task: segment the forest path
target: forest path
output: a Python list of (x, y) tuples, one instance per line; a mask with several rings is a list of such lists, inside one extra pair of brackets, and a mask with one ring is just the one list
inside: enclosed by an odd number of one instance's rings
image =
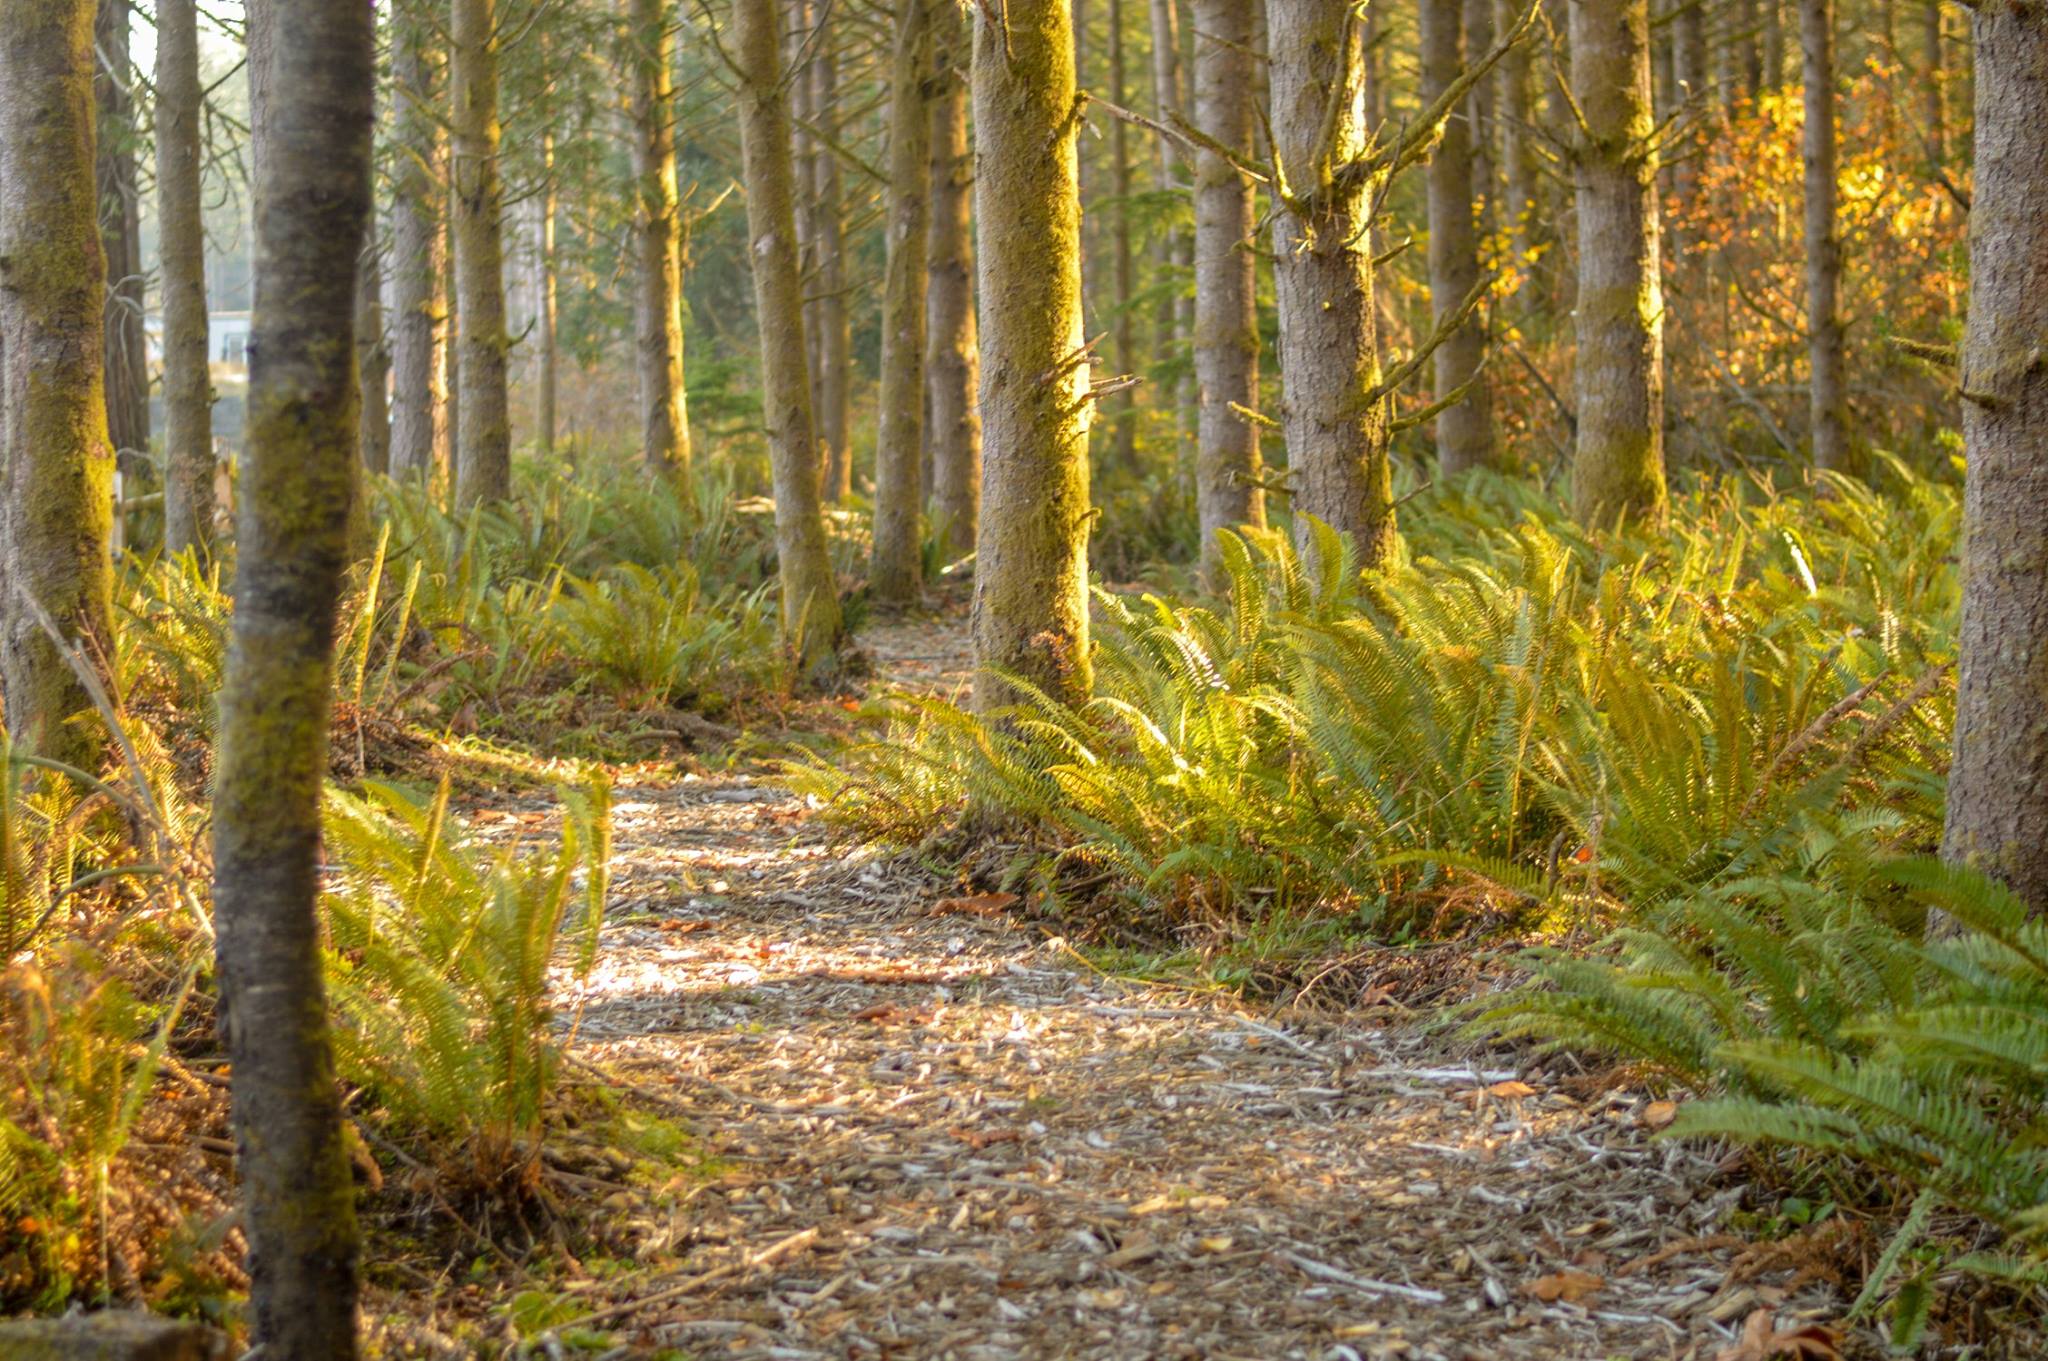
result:
[[(1692, 1151), (1648, 1141), (1640, 1093), (1574, 1097), (1535, 1078), (1477, 1068), (1440, 1039), (1351, 1020), (1264, 1016), (1233, 1001), (1111, 979), (988, 901), (950, 899), (913, 869), (840, 849), (790, 795), (737, 775), (618, 789), (613, 920), (593, 976), (564, 1003), (579, 1009), (577, 1056), (627, 1080), (695, 1131), (718, 1167), (662, 1231), (683, 1272), (616, 1282), (585, 1298), (623, 1335), (705, 1356), (776, 1358), (1427, 1358), (1712, 1356), (1769, 1289), (1730, 1273), (1724, 1244), (1695, 1256), (1681, 1241), (1713, 1235), (1736, 1191), (1710, 1189), (1713, 1168)], [(864, 640), (886, 674), (914, 683), (949, 684), (963, 673), (958, 625), (941, 622), (880, 627)]]

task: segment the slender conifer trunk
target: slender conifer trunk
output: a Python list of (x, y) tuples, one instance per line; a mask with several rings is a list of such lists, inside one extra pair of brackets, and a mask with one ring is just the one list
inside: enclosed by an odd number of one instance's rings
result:
[(972, 53), (960, 7), (939, 0), (932, 16), (936, 88), (930, 105), (932, 203), (927, 304), (927, 380), (931, 395), (927, 443), (932, 450), (934, 499), (949, 546), (958, 553), (974, 550), (979, 519), (982, 445), (979, 405), (979, 343), (974, 295), (975, 256), (972, 225), (973, 161), (969, 142), (967, 72)]
[(635, 225), (638, 250), (637, 346), (643, 456), (651, 472), (676, 480), (687, 476), (691, 455), (684, 385), (680, 205), (674, 128), (673, 52), (667, 7), (662, 0), (631, 0), (627, 37), (631, 79), (635, 169), (638, 197)]
[(211, 407), (213, 399), (208, 361), (209, 330), (203, 218), (200, 121), (202, 113), (196, 7), (192, 0), (157, 0), (156, 115), (157, 180), (163, 324), (162, 361), (165, 420), (165, 550), (172, 554), (206, 547), (212, 539), (215, 505)]
[(742, 82), (738, 93), (753, 279), (762, 349), (763, 412), (769, 435), (776, 509), (776, 531), (784, 629), (805, 664), (814, 670), (832, 664), (843, 622), (822, 519), (803, 326), (803, 283), (798, 266), (794, 214), (795, 182), (789, 121), (785, 108), (775, 7), (758, 0), (733, 0), (733, 44)]
[(242, 472), (232, 637), (222, 695), (214, 810), (214, 897), (222, 1023), (232, 1067), (233, 1115), (249, 1252), (254, 1339), (264, 1355), (300, 1361), (354, 1361), (359, 1239), (340, 1092), (332, 1058), (317, 906), (321, 884), (320, 805), (325, 782), (336, 618), (349, 556), (349, 520), (356, 487), (355, 275), (369, 218), (374, 13), (367, 5), (267, 0), (251, 15), (267, 55), (266, 96), (252, 110), (266, 147), (256, 192), (256, 250), (247, 450)]
[(452, 149), (450, 183), (456, 241), (455, 264), (460, 356), (456, 432), (455, 501), (463, 507), (506, 499), (511, 492), (511, 440), (503, 256), (503, 198), (499, 159), (498, 19), (496, 0), (452, 0), (450, 32)]

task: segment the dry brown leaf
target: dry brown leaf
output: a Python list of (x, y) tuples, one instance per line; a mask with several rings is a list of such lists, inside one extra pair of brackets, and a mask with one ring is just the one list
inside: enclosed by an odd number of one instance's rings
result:
[(1017, 894), (1011, 893), (995, 893), (944, 899), (932, 905), (929, 911), (929, 916), (938, 917), (953, 915), (971, 915), (985, 917), (997, 917), (1020, 900)]
[(686, 934), (715, 929), (716, 923), (708, 919), (687, 919), (668, 918), (659, 922), (659, 929), (665, 933)]
[(1607, 1281), (1603, 1277), (1579, 1270), (1566, 1270), (1539, 1277), (1523, 1286), (1524, 1292), (1541, 1302), (1548, 1303), (1558, 1302), (1575, 1303), (1596, 1293), (1605, 1287)]
[(896, 1004), (884, 1002), (868, 1006), (852, 1013), (852, 1019), (866, 1021), (882, 1021), (895, 1018), (903, 1009)]
[(1649, 1103), (1640, 1115), (1640, 1124), (1644, 1127), (1653, 1130), (1661, 1130), (1672, 1124), (1676, 1118), (1678, 1111), (1678, 1102), (1670, 1100), (1660, 1100)]
[(1471, 1088), (1458, 1093), (1458, 1100), (1476, 1106), (1485, 1098), (1508, 1100), (1529, 1098), (1538, 1095), (1537, 1089), (1527, 1083), (1517, 1080), (1510, 1080), (1495, 1083), (1483, 1088)]
[(1749, 1315), (1735, 1344), (1718, 1352), (1714, 1361), (1841, 1361), (1840, 1337), (1834, 1330), (1817, 1324), (1805, 1324), (1784, 1331), (1776, 1327), (1772, 1310), (1760, 1307)]
[(954, 1138), (969, 1145), (972, 1149), (979, 1151), (995, 1144), (1017, 1142), (1021, 1140), (1021, 1132), (1015, 1129), (1004, 1129), (988, 1131), (980, 1131), (968, 1129), (956, 1129), (949, 1131)]

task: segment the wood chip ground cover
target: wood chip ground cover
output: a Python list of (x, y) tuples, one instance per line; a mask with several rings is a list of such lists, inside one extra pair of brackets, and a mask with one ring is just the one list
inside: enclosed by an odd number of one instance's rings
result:
[[(1576, 1097), (1539, 1072), (1513, 1071), (1424, 1032), (1342, 1017), (1265, 1015), (1231, 1002), (1104, 977), (1029, 923), (890, 860), (836, 848), (807, 809), (753, 776), (628, 782), (617, 791), (612, 917), (594, 973), (562, 993), (579, 1063), (632, 1082), (630, 1096), (693, 1130), (716, 1170), (665, 1211), (620, 1201), (642, 1248), (631, 1274), (557, 1284), (581, 1322), (528, 1340), (538, 1354), (560, 1354), (575, 1325), (607, 1334), (621, 1357), (655, 1348), (732, 1358), (1198, 1358), (1471, 1361), (1500, 1357), (1713, 1357), (1740, 1346), (1752, 1314), (1769, 1307), (1782, 1330), (1835, 1320), (1843, 1307), (1832, 1291), (1724, 1231), (1742, 1192), (1702, 1151), (1652, 1137), (1670, 1110), (1641, 1091)], [(869, 640), (885, 672), (910, 678), (901, 658), (922, 656), (926, 683), (957, 682), (958, 630), (901, 625)], [(394, 1352), (433, 1353), (437, 1305), (383, 1331)]]

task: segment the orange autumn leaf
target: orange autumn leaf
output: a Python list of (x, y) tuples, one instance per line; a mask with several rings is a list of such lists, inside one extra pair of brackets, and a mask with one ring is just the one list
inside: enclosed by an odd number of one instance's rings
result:
[(1785, 1330), (1776, 1327), (1772, 1310), (1761, 1307), (1750, 1314), (1735, 1344), (1716, 1353), (1715, 1361), (1842, 1361), (1839, 1335), (1832, 1329), (1809, 1323)]
[(1524, 1292), (1541, 1302), (1548, 1303), (1560, 1302), (1575, 1303), (1596, 1293), (1605, 1287), (1607, 1281), (1603, 1277), (1579, 1270), (1566, 1270), (1539, 1277), (1523, 1286)]

